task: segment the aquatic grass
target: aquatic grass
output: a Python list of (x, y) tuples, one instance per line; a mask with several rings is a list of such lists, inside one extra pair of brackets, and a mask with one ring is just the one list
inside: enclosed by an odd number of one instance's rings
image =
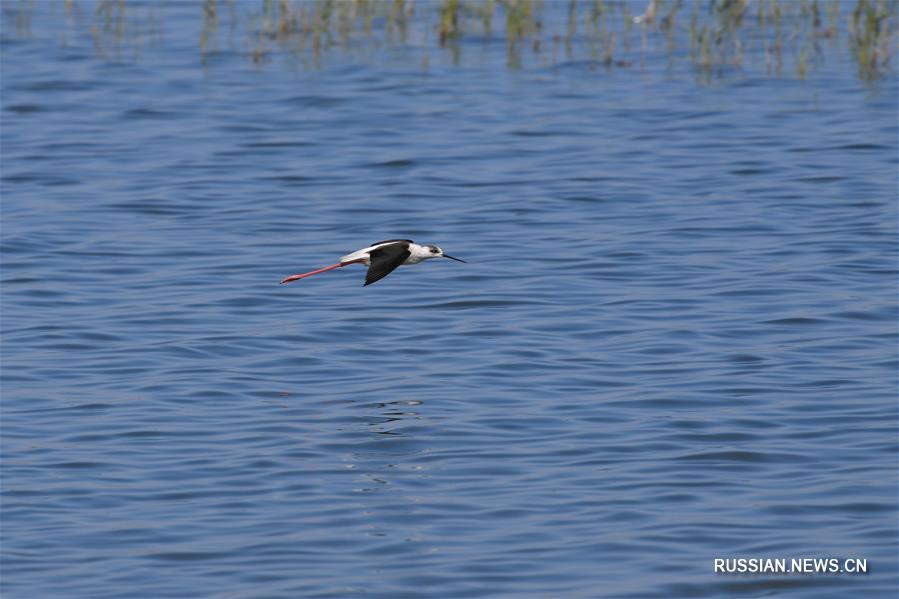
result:
[(16, 7), (14, 22), (16, 34), (23, 37), (28, 37), (31, 33), (31, 27), (34, 4), (34, 0), (18, 0)]
[[(472, 50), (482, 44), (485, 51), (496, 38), (505, 43), (505, 68), (551, 67), (570, 61), (585, 61), (590, 68), (626, 69), (636, 64), (644, 70), (661, 56), (670, 70), (687, 61), (703, 84), (719, 77), (761, 70), (771, 76), (794, 76), (801, 79), (812, 77), (826, 58), (819, 41), (828, 40), (827, 53), (848, 48), (861, 80), (871, 85), (893, 73), (897, 0), (570, 0), (555, 2), (540, 0), (204, 0), (195, 4), (201, 23), (198, 45), (201, 62), (225, 45), (261, 66), (279, 57), (297, 58), (304, 68), (321, 68), (333, 53), (374, 61), (385, 48), (402, 48), (406, 56), (418, 54), (421, 66), (429, 68), (434, 57), (444, 56), (457, 65), (470, 60), (491, 60), (489, 52)], [(120, 60), (129, 46), (137, 55), (146, 36), (162, 41), (159, 9), (154, 5), (153, 23), (148, 23), (147, 7), (120, 0), (66, 0), (68, 35), (87, 34), (100, 59)], [(34, 10), (34, 0), (20, 0), (15, 6), (15, 18), (4, 20), (15, 35), (29, 36), (57, 13)]]
[(849, 37), (850, 47), (857, 61), (859, 77), (865, 81), (875, 80), (887, 72), (890, 64), (896, 23), (896, 2), (865, 0), (858, 0), (849, 23)]

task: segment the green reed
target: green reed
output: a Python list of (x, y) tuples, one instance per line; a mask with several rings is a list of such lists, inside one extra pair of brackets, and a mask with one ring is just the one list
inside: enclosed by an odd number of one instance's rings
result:
[[(197, 47), (202, 61), (225, 48), (243, 53), (258, 65), (286, 57), (298, 60), (305, 68), (318, 68), (334, 54), (377, 61), (378, 52), (394, 49), (418, 59), (423, 68), (444, 57), (456, 65), (466, 60), (491, 60), (478, 40), (504, 39), (507, 69), (554, 65), (564, 61), (585, 61), (591, 68), (648, 69), (661, 57), (668, 69), (687, 58), (702, 83), (724, 73), (762, 69), (771, 76), (810, 77), (823, 64), (825, 52), (849, 50), (860, 79), (871, 84), (893, 72), (893, 53), (896, 47), (897, 0), (239, 0), (198, 0), (195, 4), (198, 18), (203, 21)], [(53, 15), (66, 14), (72, 35), (89, 35), (99, 58), (121, 60), (123, 47), (140, 48), (144, 39), (162, 40), (161, 9), (152, 9), (123, 0), (62, 0), (65, 11), (50, 11)], [(31, 35), (39, 27), (33, 0), (18, 0), (12, 29), (15, 35)]]

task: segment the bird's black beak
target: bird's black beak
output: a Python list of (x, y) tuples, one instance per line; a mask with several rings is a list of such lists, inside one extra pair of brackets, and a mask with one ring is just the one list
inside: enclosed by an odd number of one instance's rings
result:
[(457, 261), (465, 263), (467, 262), (463, 260), (455, 257), (444, 254), (443, 253), (443, 257), (451, 259)]

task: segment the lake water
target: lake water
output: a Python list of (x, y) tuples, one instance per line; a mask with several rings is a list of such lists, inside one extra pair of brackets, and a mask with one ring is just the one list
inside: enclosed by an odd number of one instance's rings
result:
[[(89, 38), (65, 37), (65, 18), (35, 14), (30, 35), (12, 32), (8, 13), (2, 41), (2, 590), (4, 598), (323, 597), (893, 597), (897, 589), (897, 91), (895, 74), (870, 86), (860, 81), (847, 48), (836, 45), (806, 80), (747, 69), (720, 73), (702, 85), (690, 64), (605, 69), (580, 59), (506, 69), (503, 42), (462, 41), (463, 61), (435, 52), (424, 69), (418, 57), (388, 52), (379, 58), (334, 52), (316, 69), (279, 55), (255, 65), (240, 44), (200, 60), (198, 5), (168, 5), (164, 41), (123, 57), (99, 57)], [(401, 269), (369, 288), (358, 265), (281, 287), (281, 277), (326, 265), (372, 241), (400, 237), (438, 245), (469, 264), (439, 260)], [(714, 558), (867, 558), (868, 575), (726, 575), (713, 572)], [(37, 3), (37, 13), (63, 10), (58, 3)]]

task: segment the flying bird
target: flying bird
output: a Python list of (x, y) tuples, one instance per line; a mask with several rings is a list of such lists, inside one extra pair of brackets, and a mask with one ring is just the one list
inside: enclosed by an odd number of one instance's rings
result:
[(287, 283), (327, 271), (353, 264), (363, 264), (369, 267), (363, 287), (374, 283), (383, 278), (401, 265), (407, 265), (416, 264), (428, 259), (442, 257), (461, 262), (466, 261), (445, 254), (440, 247), (433, 245), (423, 245), (417, 244), (410, 240), (388, 240), (375, 243), (368, 247), (356, 251), (342, 257), (338, 263), (306, 273), (292, 275), (282, 280), (281, 284)]

